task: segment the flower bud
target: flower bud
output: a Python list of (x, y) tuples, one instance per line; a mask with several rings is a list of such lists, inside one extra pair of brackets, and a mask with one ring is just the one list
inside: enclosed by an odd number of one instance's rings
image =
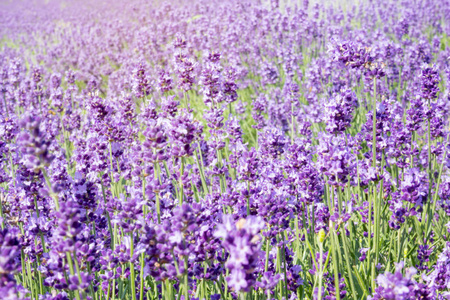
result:
[(324, 242), (326, 235), (325, 231), (326, 230), (322, 229), (318, 232), (318, 234), (317, 238), (319, 243), (322, 244)]

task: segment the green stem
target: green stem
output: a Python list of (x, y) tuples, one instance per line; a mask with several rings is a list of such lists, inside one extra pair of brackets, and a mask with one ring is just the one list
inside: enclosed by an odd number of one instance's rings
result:
[[(131, 282), (130, 282), (132, 294), (132, 299), (135, 300), (136, 300), (136, 296), (135, 277), (135, 273), (134, 264), (131, 260), (130, 263), (130, 270)], [(132, 259), (134, 251), (134, 245), (133, 236), (131, 233), (130, 238), (130, 258)]]
[(352, 270), (350, 266), (351, 257), (350, 257), (347, 245), (348, 243), (345, 233), (341, 233), (342, 237), (344, 246), (344, 250), (346, 266), (348, 271), (348, 275), (352, 292), (352, 298), (353, 296), (354, 300), (357, 300), (357, 296), (356, 292), (352, 275)]
[(45, 181), (50, 192), (49, 192), (55, 203), (56, 210), (59, 211), (59, 204), (58, 195), (56, 195), (53, 191), (51, 184), (51, 183), (48, 176), (46, 171), (45, 168), (42, 168), (42, 170), (44, 177)]
[(335, 231), (333, 227), (331, 230), (331, 241), (333, 257), (333, 261), (334, 277), (335, 285), (336, 293), (335, 291), (336, 300), (340, 300), (340, 296), (339, 279), (339, 275), (338, 266), (339, 258), (338, 258), (336, 249), (339, 245), (336, 244), (335, 237)]
[(268, 270), (269, 258), (269, 256), (270, 241), (269, 237), (266, 237), (266, 253), (265, 268), (265, 272), (269, 271)]
[(323, 271), (323, 258), (322, 260), (323, 254), (323, 243), (320, 243), (319, 241), (319, 254), (320, 252), (319, 261), (318, 279), (318, 298), (316, 299), (321, 300), (322, 298), (322, 289)]
[(373, 113), (373, 128), (372, 147), (372, 153), (373, 161), (372, 163), (374, 168), (376, 168), (376, 105), (377, 101), (376, 96), (376, 78), (374, 78), (374, 94)]
[(184, 173), (184, 159), (185, 158), (181, 157), (180, 176), (179, 180), (180, 192), (180, 193), (179, 203), (180, 207), (183, 202), (184, 194), (182, 178)]
[[(73, 268), (72, 258), (70, 252), (66, 252), (66, 257), (68, 261), (69, 267), (70, 272), (73, 277), (75, 275), (74, 266)], [(81, 293), (77, 290), (75, 294), (75, 297), (79, 300), (81, 299), (80, 294)], [(81, 281), (80, 274), (78, 274), (80, 282), (81, 284)]]
[[(160, 214), (161, 216), (160, 207), (160, 203), (159, 192), (157, 192), (156, 194), (155, 192), (156, 202), (156, 206), (157, 216), (158, 224), (160, 224), (161, 223), (161, 219)], [(154, 164), (154, 175), (155, 179), (159, 179), (159, 169), (156, 162)]]
[[(445, 145), (445, 150), (444, 153), (439, 171), (436, 187), (432, 205), (431, 213), (436, 211), (437, 198), (439, 193), (439, 189), (441, 180), (441, 177), (443, 170), (444, 163), (446, 162), (447, 152), (447, 148), (446, 146), (448, 143), (450, 135), (448, 133)], [(433, 218), (429, 217), (426, 224), (427, 224), (426, 230), (425, 233), (427, 236), (428, 238), (428, 231), (429, 231), (431, 227), (430, 227), (432, 219)]]
[[(111, 249), (114, 250), (114, 244), (115, 240), (113, 238), (113, 233), (112, 229), (110, 216), (108, 211), (106, 209), (105, 211), (108, 222), (108, 228), (110, 232), (111, 240)], [(102, 182), (101, 185), (102, 193), (105, 204), (107, 203), (105, 190)]]
[(189, 300), (189, 291), (188, 274), (188, 256), (185, 256), (184, 259), (185, 269), (184, 280), (184, 284), (185, 300)]
[(140, 259), (140, 295), (139, 299), (142, 300), (143, 300), (144, 292), (143, 287), (144, 289), (144, 253), (142, 253)]

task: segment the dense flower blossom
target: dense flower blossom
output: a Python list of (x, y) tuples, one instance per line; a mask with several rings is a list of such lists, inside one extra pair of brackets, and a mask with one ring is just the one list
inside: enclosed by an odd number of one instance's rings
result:
[(369, 295), (369, 299), (390, 299), (394, 300), (407, 299), (432, 299), (431, 295), (423, 294), (423, 292), (420, 288), (420, 286), (413, 278), (417, 271), (416, 269), (410, 268), (405, 270), (405, 275), (402, 274), (402, 270), (404, 266), (404, 262), (397, 263), (396, 269), (394, 274), (388, 273), (382, 274), (377, 277), (377, 282), (378, 286), (375, 291), (372, 298)]
[(347, 91), (343, 91), (330, 100), (326, 105), (325, 120), (324, 120), (327, 125), (327, 131), (332, 134), (340, 133), (344, 131), (350, 126), (353, 116), (353, 110), (357, 106), (357, 102), (356, 95), (352, 91), (348, 90)]
[(41, 131), (41, 118), (38, 116), (34, 116), (30, 114), (21, 119), (20, 126), (23, 130), (18, 137), (18, 145), (22, 148), (20, 149), (24, 156), (23, 158), (24, 164), (30, 169), (36, 169), (42, 164), (49, 164), (53, 158), (49, 150), (50, 145), (50, 141), (46, 139), (44, 135)]
[(447, 242), (443, 250), (439, 255), (436, 265), (431, 273), (425, 278), (429, 284), (430, 288), (434, 291), (444, 291), (450, 289), (450, 272), (449, 265), (450, 247), (450, 243)]
[(342, 8), (323, 1), (203, 1), (76, 1), (8, 1), (0, 6), (0, 228), (0, 299), (80, 300), (85, 299), (367, 299), (443, 299), (449, 297), (450, 178), (449, 99), (450, 78), (448, 0), (424, 1), (359, 1)]
[(230, 286), (237, 291), (247, 291), (255, 284), (256, 280), (254, 271), (257, 262), (261, 254), (259, 243), (260, 238), (259, 234), (260, 230), (264, 228), (264, 224), (260, 218), (251, 216), (246, 219), (241, 219), (235, 223), (231, 215), (225, 215), (215, 234), (219, 238), (223, 239), (223, 245), (230, 255), (226, 263), (226, 267), (230, 270), (230, 276), (226, 278)]
[(334, 41), (330, 46), (329, 51), (332, 55), (334, 60), (336, 60), (342, 63), (346, 66), (353, 68), (360, 68), (365, 66), (372, 61), (372, 57), (370, 55), (370, 49), (356, 43), (352, 41), (348, 41), (340, 42)]
[(140, 98), (147, 96), (150, 93), (151, 87), (149, 80), (146, 73), (145, 66), (143, 63), (139, 63), (132, 71), (133, 77), (132, 87), (135, 97)]
[(9, 230), (5, 229), (0, 231), (0, 249), (1, 257), (0, 274), (1, 278), (0, 283), (0, 287), (4, 287), (10, 283), (15, 283), (14, 274), (20, 271), (20, 265), (18, 259), (20, 255), (20, 245), (19, 241), (16, 236), (15, 230), (13, 229)]
[(439, 74), (435, 67), (428, 67), (423, 69), (420, 76), (421, 84), (421, 96), (425, 99), (430, 100), (434, 100), (437, 96), (438, 91), (439, 93), (438, 83), (439, 85)]

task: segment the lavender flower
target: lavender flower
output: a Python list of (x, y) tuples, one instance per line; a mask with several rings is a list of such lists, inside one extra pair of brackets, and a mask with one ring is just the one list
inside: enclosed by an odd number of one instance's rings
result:
[(223, 239), (222, 244), (225, 249), (230, 255), (226, 263), (226, 267), (230, 270), (230, 275), (227, 279), (229, 285), (236, 291), (249, 291), (252, 286), (256, 284), (256, 278), (254, 270), (261, 254), (261, 251), (258, 242), (260, 238), (259, 234), (260, 230), (264, 228), (264, 224), (260, 218), (250, 216), (246, 219), (241, 219), (234, 223), (232, 215), (225, 215), (223, 218), (223, 223), (218, 225), (215, 235), (217, 237)]
[(377, 277), (377, 282), (378, 286), (375, 291), (372, 297), (370, 296), (367, 298), (375, 300), (378, 299), (390, 299), (394, 300), (407, 299), (418, 299), (414, 296), (416, 295), (415, 288), (417, 284), (412, 277), (416, 274), (416, 270), (414, 268), (410, 268), (405, 270), (405, 276), (402, 275), (402, 270), (405, 263), (401, 262), (396, 265), (396, 270), (394, 274), (388, 273), (382, 274)]
[(437, 94), (439, 91), (438, 85), (439, 83), (439, 74), (435, 66), (432, 67), (427, 67), (422, 70), (420, 75), (421, 85), (421, 96), (425, 99), (430, 100), (434, 100), (437, 98)]
[(354, 109), (357, 105), (357, 101), (356, 96), (351, 90), (347, 90), (342, 92), (334, 98), (331, 99), (325, 106), (325, 120), (324, 120), (327, 125), (326, 129), (329, 133), (333, 134), (340, 133), (344, 131), (349, 127), (351, 122), (353, 118), (352, 114)]

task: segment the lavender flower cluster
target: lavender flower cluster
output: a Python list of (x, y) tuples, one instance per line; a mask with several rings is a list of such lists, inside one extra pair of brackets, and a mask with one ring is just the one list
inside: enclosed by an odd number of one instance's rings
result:
[(450, 16), (450, 0), (325, 2), (319, 1), (203, 1), (87, 1), (39, 0), (31, 2), (13, 1), (0, 4), (0, 204), (0, 299), (42, 300), (271, 299), (377, 299), (381, 300), (450, 299)]

